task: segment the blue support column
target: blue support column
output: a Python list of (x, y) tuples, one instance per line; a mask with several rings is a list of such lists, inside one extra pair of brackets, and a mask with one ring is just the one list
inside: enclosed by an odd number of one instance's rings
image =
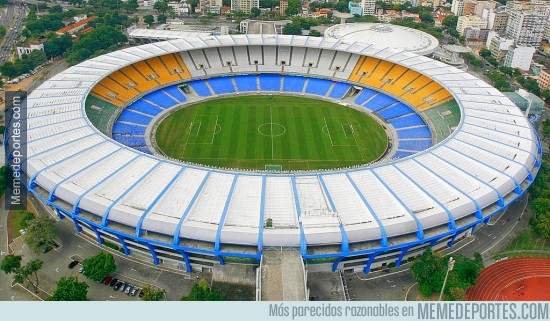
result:
[(63, 219), (66, 217), (58, 210), (60, 209), (55, 208), (56, 215), (57, 215), (59, 219)]
[(452, 237), (450, 241), (447, 244), (448, 247), (452, 247), (453, 246), (457, 236), (458, 236), (458, 233), (455, 233)]
[(261, 198), (260, 203), (260, 220), (259, 224), (258, 243), (258, 248), (259, 252), (263, 252), (263, 238), (265, 215), (265, 202), (266, 180), (266, 175), (263, 175), (262, 178)]
[(378, 254), (376, 251), (375, 253), (373, 253), (369, 254), (368, 259), (368, 260), (364, 269), (363, 270), (364, 273), (367, 274), (369, 273), (373, 262), (375, 258)]
[(127, 244), (122, 236), (118, 235), (116, 235), (123, 248), (124, 252), (124, 253), (127, 257), (130, 253), (130, 251), (128, 247), (127, 248)]
[(151, 244), (147, 243), (145, 245), (147, 246), (151, 253), (153, 260), (154, 265), (158, 265), (159, 263), (159, 261), (157, 255), (155, 251), (155, 249)]
[(408, 251), (411, 247), (412, 246), (409, 246), (402, 249), (400, 255), (399, 254), (398, 258), (395, 263), (396, 266), (400, 266), (404, 257)]
[(79, 233), (82, 232), (82, 229), (78, 223), (78, 221), (74, 218), (72, 218), (74, 224), (77, 232)]
[(295, 176), (291, 176), (291, 181), (293, 190), (294, 202), (298, 220), (299, 221), (300, 239), (300, 252), (302, 256), (306, 255), (307, 253), (307, 243), (302, 223), (300, 219), (301, 213), (300, 201), (298, 196), (295, 179)]
[[(329, 193), (325, 183), (321, 175), (317, 175), (318, 179), (330, 205), (332, 211), (335, 212), (337, 211), (334, 203)], [(349, 245), (346, 231), (342, 223), (340, 225), (340, 229), (342, 237), (342, 241), (341, 250), (344, 254), (345, 253), (349, 251)]]
[(100, 232), (99, 234), (99, 230), (95, 227), (96, 226), (90, 225), (90, 227), (94, 232), (95, 233), (98, 240), (99, 245), (100, 244), (103, 244), (103, 237), (102, 239)]
[(190, 273), (192, 272), (192, 268), (189, 259), (188, 254), (184, 251), (180, 249), (177, 249), (177, 250), (182, 256), (185, 262), (186, 268), (186, 272)]

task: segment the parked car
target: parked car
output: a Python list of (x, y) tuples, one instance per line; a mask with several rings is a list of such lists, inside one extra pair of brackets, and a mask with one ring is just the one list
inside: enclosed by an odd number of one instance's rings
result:
[(143, 289), (140, 289), (139, 292), (138, 297), (141, 298), (144, 296)]
[(135, 287), (131, 290), (130, 295), (133, 296), (134, 296), (139, 292), (140, 288), (136, 287)]
[(126, 288), (127, 284), (123, 282), (119, 290), (120, 292), (124, 292), (125, 288)]
[(74, 260), (70, 263), (69, 263), (68, 267), (69, 269), (73, 269), (79, 262), (75, 260)]
[(79, 269), (79, 273), (83, 273), (84, 272), (84, 268), (82, 265)]
[(105, 277), (102, 281), (103, 284), (105, 285), (109, 285), (109, 284), (113, 278), (113, 277), (109, 275), (110, 276)]
[(109, 286), (112, 287), (113, 287), (118, 283), (118, 279), (114, 278), (110, 281)]
[(113, 288), (114, 291), (118, 291), (123, 285), (124, 283), (119, 281), (118, 283), (117, 281)]
[(131, 284), (128, 284), (125, 289), (124, 292), (124, 293), (128, 294), (132, 291), (133, 287)]
[(41, 246), (41, 249), (42, 253), (47, 253), (53, 248), (48, 245), (45, 244)]

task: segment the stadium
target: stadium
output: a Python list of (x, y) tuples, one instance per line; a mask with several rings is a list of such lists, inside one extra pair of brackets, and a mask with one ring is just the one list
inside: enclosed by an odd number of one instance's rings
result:
[[(369, 271), (392, 263), (396, 265), (421, 253), (427, 247), (444, 248), (467, 236), (522, 195), (533, 180), (541, 163), (541, 147), (536, 133), (517, 107), (498, 90), (462, 70), (406, 51), (328, 38), (264, 35), (234, 35), (201, 37), (152, 43), (124, 49), (85, 61), (55, 75), (27, 96), (27, 158), (21, 167), (28, 178), (28, 189), (63, 218), (74, 222), (77, 231), (120, 247), (127, 256), (131, 252), (160, 264), (188, 270), (208, 270), (227, 263), (259, 265), (264, 251), (275, 247), (297, 251), (311, 270)], [(203, 162), (191, 156), (203, 153), (227, 158), (231, 151), (254, 149), (239, 137), (252, 137), (260, 144), (265, 136), (266, 151), (251, 158), (268, 158), (263, 162)], [(361, 141), (367, 128), (383, 133), (383, 142), (374, 154), (346, 163), (347, 157), (356, 150), (373, 150), (371, 139)], [(339, 158), (330, 163), (332, 150), (307, 155), (298, 153), (312, 144), (334, 149)], [(305, 108), (297, 123), (291, 124), (292, 117), (283, 117), (288, 103)], [(186, 139), (184, 150), (166, 148)], [(232, 132), (225, 144), (212, 148), (228, 132)], [(230, 129), (246, 122), (250, 131)], [(295, 163), (287, 162), (295, 153), (302, 156)], [(190, 120), (192, 108), (203, 113)], [(178, 127), (181, 139), (169, 137)], [(240, 104), (252, 105), (248, 114)], [(299, 134), (302, 129), (309, 132), (307, 139)], [(281, 114), (267, 111), (273, 105)]]

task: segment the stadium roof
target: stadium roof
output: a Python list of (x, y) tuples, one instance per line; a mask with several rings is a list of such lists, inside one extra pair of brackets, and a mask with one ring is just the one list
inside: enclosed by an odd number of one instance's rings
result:
[(356, 42), (371, 45), (382, 48), (390, 47), (391, 48), (400, 49), (422, 55), (427, 55), (435, 51), (440, 42), (437, 39), (429, 34), (415, 29), (390, 24), (374, 23), (348, 23), (332, 26), (325, 30), (324, 36), (330, 38), (336, 38), (351, 43)]
[[(110, 221), (129, 226), (139, 238), (142, 230), (167, 235), (215, 243), (217, 249), (221, 243), (257, 246), (298, 246), (304, 242), (311, 245), (380, 241), (386, 246), (390, 237), (415, 233), (420, 241), (424, 238), (423, 230), (436, 227), (452, 232), (455, 220), (482, 218), (493, 210), (507, 205), (528, 186), (532, 170), (540, 162), (536, 134), (520, 111), (507, 97), (480, 79), (446, 64), (402, 50), (352, 43), (337, 39), (295, 36), (239, 35), (235, 36), (213, 36), (160, 42), (128, 48), (100, 56), (71, 67), (49, 79), (28, 95), (28, 156), (23, 166), (33, 186), (38, 185), (46, 192), (45, 199), (51, 204), (62, 201), (71, 206), (74, 216), (81, 209), (96, 216), (105, 228)], [(272, 174), (216, 170), (181, 163), (142, 153), (120, 144), (105, 136), (89, 122), (85, 110), (85, 98), (99, 81), (116, 70), (145, 59), (171, 53), (227, 46), (289, 46), (333, 50), (354, 55), (367, 55), (405, 66), (431, 78), (451, 93), (461, 108), (462, 118), (458, 127), (447, 139), (427, 150), (400, 160), (351, 170), (298, 174)], [(282, 224), (264, 230), (264, 215), (279, 219)], [(207, 75), (213, 77), (228, 73), (224, 68)], [(250, 65), (250, 73), (255, 73), (261, 65)], [(316, 69), (308, 67), (308, 73), (315, 75)], [(340, 72), (353, 69), (350, 64)]]

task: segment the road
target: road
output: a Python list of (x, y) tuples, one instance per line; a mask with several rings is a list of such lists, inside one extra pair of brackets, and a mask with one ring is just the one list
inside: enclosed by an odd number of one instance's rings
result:
[[(0, 47), (0, 64), (2, 64), (10, 58), (12, 51), (13, 46), (20, 33), (21, 32), (24, 20), (28, 13), (27, 7), (23, 5), (23, 2), (16, 0), (16, 2), (9, 4), (7, 10), (6, 16), (2, 18), (0, 23), (7, 28), (7, 34), (3, 42)], [(11, 20), (9, 13), (11, 9), (12, 15)]]

